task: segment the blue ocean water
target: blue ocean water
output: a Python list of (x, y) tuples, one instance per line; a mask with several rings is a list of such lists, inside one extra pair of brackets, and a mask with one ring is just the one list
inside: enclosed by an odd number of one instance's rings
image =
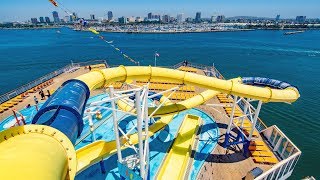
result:
[[(320, 117), (318, 98), (320, 100), (320, 70), (320, 31), (308, 31), (304, 33), (288, 36), (284, 36), (282, 31), (262, 31), (241, 32), (178, 34), (135, 34), (103, 33), (107, 40), (111, 40), (124, 52), (143, 65), (153, 64), (153, 56), (155, 51), (159, 52), (158, 65), (172, 65), (185, 59), (198, 63), (210, 65), (214, 64), (227, 78), (242, 76), (257, 76), (268, 77), (286, 81), (298, 87), (302, 97), (291, 105), (280, 103), (264, 104), (262, 110), (261, 117), (267, 125), (275, 124), (304, 152), (293, 175), (294, 179), (309, 175), (320, 177), (317, 166), (320, 161)], [(106, 59), (111, 64), (118, 64), (133, 65), (123, 57), (89, 32), (76, 32), (63, 27), (59, 35), (54, 29), (42, 30), (0, 30), (0, 94), (4, 93), (67, 64), (71, 61), (85, 61), (95, 59)]]

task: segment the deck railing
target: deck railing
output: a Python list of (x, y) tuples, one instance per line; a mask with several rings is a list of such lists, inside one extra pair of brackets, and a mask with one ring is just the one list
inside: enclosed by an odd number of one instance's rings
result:
[(272, 148), (273, 152), (282, 160), (271, 168), (256, 178), (258, 180), (267, 179), (265, 180), (274, 179), (286, 179), (291, 176), (292, 173), (301, 155), (301, 152), (285, 134), (275, 125), (274, 125), (270, 127), (269, 127), (261, 132), (261, 133), (268, 142)]
[(0, 96), (0, 103), (6, 102), (7, 101), (18, 95), (23, 93), (42, 83), (51, 79), (59, 75), (72, 68), (73, 67), (72, 64), (69, 64), (57, 70), (43, 76), (35, 80), (17, 88), (4, 94)]
[(5, 102), (20, 94), (21, 94), (37, 86), (42, 83), (51, 79), (65, 72), (67, 72), (71, 71), (75, 68), (85, 66), (97, 64), (105, 64), (107, 68), (108, 67), (109, 67), (106, 60), (94, 60), (85, 62), (72, 63), (67, 65), (61, 68), (43, 76), (35, 80), (17, 88), (6, 93), (0, 96), (0, 104)]

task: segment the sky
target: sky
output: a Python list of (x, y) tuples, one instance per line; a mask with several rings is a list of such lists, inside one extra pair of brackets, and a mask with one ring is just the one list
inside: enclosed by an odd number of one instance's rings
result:
[[(178, 13), (183, 13), (185, 17), (194, 17), (196, 12), (202, 12), (202, 17), (209, 17), (220, 14), (227, 16), (225, 17), (240, 16), (274, 17), (278, 14), (280, 14), (282, 18), (294, 18), (298, 15), (304, 15), (308, 18), (320, 18), (320, 0), (111, 0), (58, 0), (59, 5), (66, 8), (73, 12), (77, 12), (80, 17), (89, 18), (91, 14), (95, 14), (96, 17), (106, 17), (107, 11), (112, 10), (115, 17), (126, 16), (138, 16), (145, 17), (150, 12), (158, 14), (168, 14), (175, 17)], [(59, 8), (54, 7), (48, 0), (1, 0), (0, 11), (0, 22), (9, 21), (23, 21), (28, 20), (32, 17), (48, 16), (52, 18), (51, 12), (55, 10), (59, 12), (62, 19), (66, 14)]]

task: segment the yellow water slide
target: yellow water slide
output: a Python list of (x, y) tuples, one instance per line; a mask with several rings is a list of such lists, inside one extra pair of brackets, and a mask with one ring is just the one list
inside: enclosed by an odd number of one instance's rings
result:
[(291, 87), (284, 89), (278, 89), (267, 87), (260, 87), (249, 85), (242, 84), (240, 78), (238, 82), (230, 81), (187, 72), (171, 69), (157, 67), (135, 66), (130, 66), (128, 67), (122, 66), (119, 67), (93, 71), (83, 75), (79, 76), (77, 79), (82, 81), (86, 83), (90, 90), (103, 87), (104, 84), (116, 81), (124, 82), (127, 80), (159, 80), (178, 83), (191, 85), (201, 87), (207, 89), (214, 90), (220, 92), (258, 100), (262, 100), (264, 102), (288, 102), (290, 103), (296, 101), (300, 96), (300, 95), (297, 89), (293, 87)]
[[(72, 143), (65, 134), (54, 128), (48, 126), (36, 125), (30, 125), (13, 128), (0, 132), (0, 151), (1, 155), (0, 160), (0, 179), (24, 179), (30, 177), (33, 179), (73, 179), (76, 173), (84, 169), (90, 165), (115, 152), (115, 143), (98, 141), (79, 150), (75, 153)], [(103, 87), (106, 84), (117, 81), (124, 82), (135, 80), (159, 80), (184, 84), (192, 85), (208, 89), (194, 98), (189, 99), (175, 104), (167, 104), (156, 112), (156, 116), (162, 116), (162, 118), (149, 128), (149, 136), (153, 135), (171, 121), (175, 113), (200, 105), (220, 92), (264, 101), (265, 102), (293, 102), (299, 97), (299, 93), (297, 89), (293, 87), (282, 89), (274, 89), (267, 87), (259, 87), (242, 84), (240, 78), (236, 81), (229, 81), (182, 71), (156, 67), (146, 67), (136, 66), (129, 67), (121, 66), (119, 67), (100, 70), (96, 70), (80, 76), (71, 82), (65, 84), (64, 91), (70, 91), (75, 88), (84, 93), (86, 88), (80, 84), (86, 83), (90, 90)], [(137, 134), (132, 134), (129, 141), (123, 139), (123, 143), (137, 144), (138, 140)], [(72, 91), (73, 94), (68, 94), (68, 96), (63, 96), (68, 92), (61, 93), (62, 95), (59, 100), (64, 103), (63, 98), (67, 98), (71, 95), (78, 95)], [(61, 111), (71, 113), (69, 111), (61, 110)], [(74, 119), (81, 117), (75, 116)], [(154, 111), (151, 108), (149, 112)]]
[(174, 141), (173, 145), (167, 154), (158, 173), (157, 178), (161, 180), (172, 179), (184, 179), (190, 159), (191, 152), (193, 147), (194, 147), (196, 134), (200, 124), (200, 117), (187, 114), (180, 128), (179, 129), (178, 134)]

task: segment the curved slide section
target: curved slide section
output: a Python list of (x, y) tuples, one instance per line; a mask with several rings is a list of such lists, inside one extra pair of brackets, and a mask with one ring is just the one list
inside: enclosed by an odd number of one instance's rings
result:
[(69, 179), (74, 179), (77, 170), (76, 168), (77, 164), (76, 155), (73, 145), (69, 139), (64, 134), (57, 130), (48, 126), (38, 125), (24, 125), (26, 126), (21, 126), (10, 128), (4, 131), (0, 132), (0, 174), (0, 179), (4, 180), (23, 179), (46, 180)]
[(32, 121), (33, 125), (29, 125), (11, 128), (4, 131), (0, 132), (0, 151), (1, 155), (0, 160), (0, 179), (24, 179), (27, 177), (33, 179), (74, 179), (77, 169), (77, 162), (75, 150), (73, 145), (83, 129), (83, 123), (82, 118), (86, 103), (90, 95), (90, 92), (86, 84), (78, 80), (68, 80), (48, 99), (37, 113)]
[(117, 81), (125, 82), (127, 80), (166, 80), (164, 81), (179, 83), (192, 85), (229, 94), (237, 95), (238, 96), (260, 100), (267, 102), (288, 102), (290, 103), (296, 101), (300, 96), (299, 91), (295, 87), (291, 86), (285, 89), (281, 89), (266, 87), (259, 87), (250, 85), (242, 84), (242, 82), (236, 83), (225, 80), (218, 79), (213, 77), (209, 77), (197, 74), (176, 70), (164, 68), (154, 67), (133, 66), (131, 67), (120, 66), (120, 67), (94, 71), (83, 75), (76, 78), (86, 83), (90, 89), (94, 89), (102, 87), (106, 83)]

